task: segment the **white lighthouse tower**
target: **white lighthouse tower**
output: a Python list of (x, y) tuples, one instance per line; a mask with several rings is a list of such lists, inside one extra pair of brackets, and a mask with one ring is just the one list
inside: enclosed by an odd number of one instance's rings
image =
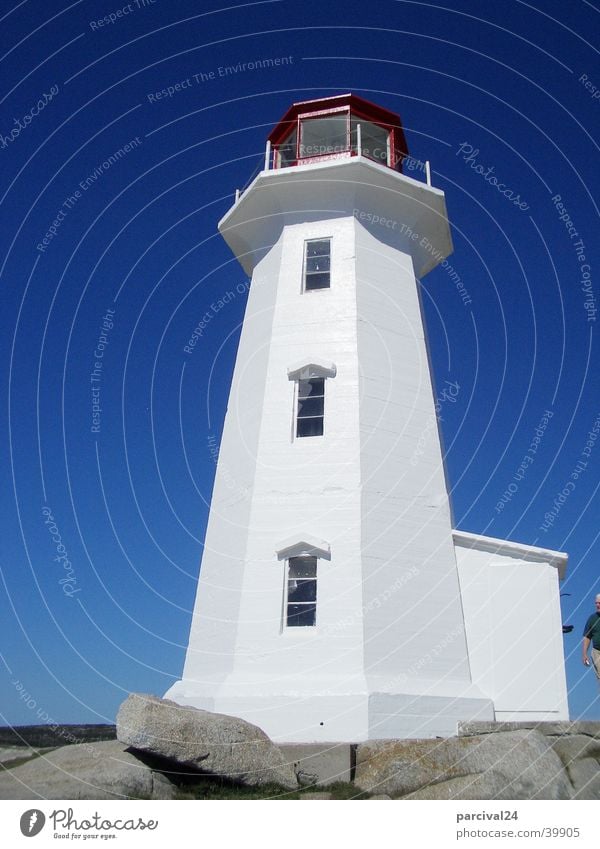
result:
[[(221, 233), (252, 280), (223, 431), (184, 675), (165, 695), (177, 702), (248, 719), (278, 741), (345, 741), (454, 734), (458, 720), (494, 720), (498, 684), (482, 656), (477, 661), (485, 692), (472, 675), (463, 600), (417, 280), (453, 251), (443, 192), (401, 173), (407, 150), (399, 117), (352, 94), (294, 104), (270, 135), (264, 169), (218, 224)], [(466, 554), (462, 582), (484, 570), (478, 548), (488, 567), (496, 552), (488, 539), (463, 534), (458, 544)], [(552, 594), (560, 561), (520, 545), (516, 554), (503, 542), (503, 562), (514, 555), (544, 571)], [(564, 718), (566, 699), (559, 680), (550, 697), (522, 717)], [(479, 581), (467, 595), (478, 617), (486, 610)], [(549, 603), (555, 618), (558, 593)]]

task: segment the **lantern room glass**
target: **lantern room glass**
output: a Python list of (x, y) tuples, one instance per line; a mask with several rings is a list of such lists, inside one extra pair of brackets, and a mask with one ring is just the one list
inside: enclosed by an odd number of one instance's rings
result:
[(386, 165), (390, 165), (390, 132), (388, 128), (360, 118), (353, 115), (351, 118), (351, 130), (352, 150), (358, 150), (358, 135), (357, 126), (360, 125), (361, 145), (361, 155)]
[(295, 126), (293, 129), (280, 145), (277, 150), (277, 167), (288, 167), (295, 164), (297, 157), (297, 130)]
[(349, 146), (347, 114), (343, 114), (313, 118), (303, 118), (300, 122), (300, 135), (299, 158), (310, 158), (316, 156), (329, 155), (347, 151)]
[(275, 165), (280, 168), (292, 166), (316, 159), (357, 155), (359, 151), (358, 126), (360, 124), (360, 154), (383, 165), (392, 166), (391, 128), (368, 120), (352, 113), (350, 109), (342, 109), (331, 114), (301, 115), (287, 135), (277, 146), (275, 153)]

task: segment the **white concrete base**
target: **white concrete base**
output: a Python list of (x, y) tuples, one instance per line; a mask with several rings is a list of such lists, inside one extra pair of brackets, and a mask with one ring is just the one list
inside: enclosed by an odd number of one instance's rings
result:
[(261, 728), (275, 743), (318, 743), (331, 741), (334, 732), (336, 742), (359, 743), (371, 739), (448, 737), (456, 734), (458, 722), (494, 720), (493, 704), (489, 699), (466, 696), (439, 696), (404, 693), (370, 693), (365, 692), (345, 693), (299, 693), (289, 689), (288, 693), (234, 696), (203, 692), (189, 689), (189, 682), (178, 681), (164, 696), (181, 704), (241, 718)]
[(355, 742), (368, 739), (368, 700), (364, 691), (358, 692), (335, 693), (330, 689), (323, 692), (301, 693), (291, 687), (280, 693), (268, 692), (268, 684), (254, 687), (252, 696), (248, 691), (234, 695), (232, 685), (215, 689), (191, 689), (189, 682), (179, 681), (164, 696), (181, 704), (241, 718), (261, 728), (276, 743), (303, 743), (331, 741), (333, 737), (338, 742)]
[(565, 712), (559, 708), (555, 710), (521, 711), (496, 711), (495, 716), (495, 722), (500, 723), (510, 722), (515, 723), (559, 722), (568, 721), (568, 713), (565, 718)]
[(494, 717), (493, 703), (489, 699), (475, 698), (455, 698), (421, 695), (374, 693), (369, 698), (369, 739), (419, 739), (456, 736), (458, 723), (464, 721), (463, 717), (470, 716), (472, 721), (493, 721)]

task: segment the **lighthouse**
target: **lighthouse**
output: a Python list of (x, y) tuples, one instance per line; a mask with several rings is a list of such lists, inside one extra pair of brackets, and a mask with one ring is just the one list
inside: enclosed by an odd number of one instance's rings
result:
[[(444, 194), (425, 180), (402, 173), (408, 150), (399, 116), (354, 94), (294, 103), (268, 137), (264, 168), (218, 224), (220, 232), (251, 281), (221, 442), (183, 677), (165, 695), (179, 703), (245, 718), (280, 742), (361, 741), (368, 739), (445, 736), (455, 734), (458, 721), (518, 718), (567, 718), (557, 586), (567, 560), (561, 553), (453, 530), (418, 280), (453, 252)], [(530, 655), (532, 619), (547, 646), (542, 668), (517, 670)]]

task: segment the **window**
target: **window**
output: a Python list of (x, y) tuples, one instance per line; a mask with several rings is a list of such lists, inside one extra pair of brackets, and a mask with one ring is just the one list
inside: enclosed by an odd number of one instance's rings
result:
[(287, 595), (286, 608), (286, 627), (315, 626), (316, 620), (317, 578), (316, 574), (317, 568), (317, 556), (297, 556), (289, 558), (288, 563)]
[(320, 436), (324, 434), (324, 396), (325, 380), (336, 376), (336, 364), (316, 358), (311, 360), (305, 360), (289, 367), (287, 371), (289, 380), (297, 381), (293, 414), (293, 432), (297, 437)]
[(305, 533), (302, 537), (289, 538), (279, 543), (276, 550), (277, 560), (285, 564), (282, 614), (282, 632), (287, 628), (316, 625), (317, 590), (317, 560), (331, 561), (331, 553), (329, 543)]
[(320, 240), (310, 240), (305, 243), (304, 284), (304, 290), (310, 290), (330, 288), (330, 239), (322, 239)]
[(300, 120), (300, 144), (299, 151), (301, 159), (334, 154), (348, 150), (348, 112), (344, 111), (339, 114), (322, 117), (307, 117)]
[(296, 437), (318, 436), (323, 435), (324, 421), (324, 391), (325, 379), (321, 377), (315, 377), (298, 381), (298, 397), (297, 418)]
[(353, 149), (357, 149), (358, 138), (357, 127), (360, 123), (361, 133), (361, 154), (375, 161), (386, 165), (390, 164), (390, 129), (354, 116), (351, 119), (351, 133)]
[(297, 155), (296, 149), (297, 143), (297, 131), (295, 127), (288, 136), (287, 136), (277, 149), (277, 153), (278, 157), (277, 162), (278, 167), (288, 167), (296, 163)]

